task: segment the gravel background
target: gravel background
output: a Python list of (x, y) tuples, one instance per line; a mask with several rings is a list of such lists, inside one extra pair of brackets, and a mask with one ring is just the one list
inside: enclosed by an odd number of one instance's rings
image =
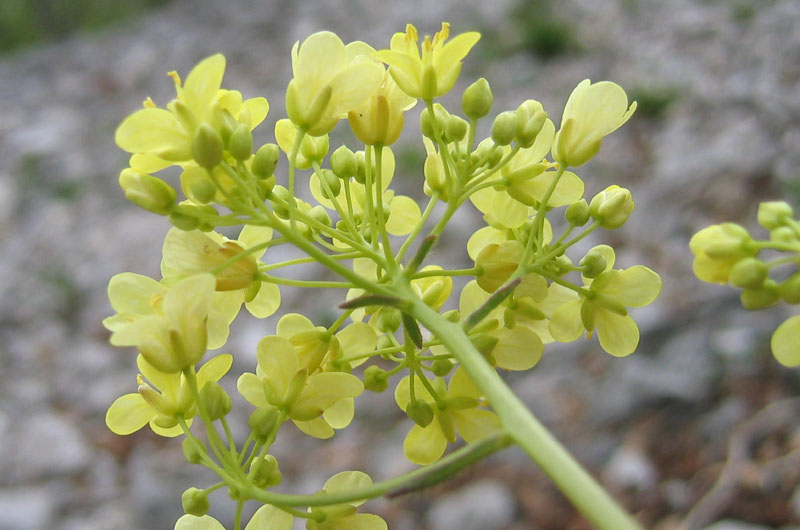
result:
[[(631, 224), (588, 243), (611, 242), (623, 267), (641, 262), (662, 273), (665, 289), (657, 303), (635, 314), (644, 335), (637, 354), (615, 361), (594, 343), (550, 347), (536, 371), (509, 377), (527, 403), (649, 528), (713, 528), (720, 530), (800, 527), (800, 440), (797, 372), (780, 368), (768, 353), (769, 334), (789, 314), (780, 308), (754, 314), (741, 311), (733, 291), (698, 283), (691, 275), (688, 237), (707, 224), (731, 219), (753, 227), (757, 202), (785, 195), (797, 206), (800, 154), (800, 4), (795, 0), (730, 1), (566, 0), (551, 10), (504, 0), (455, 2), (332, 0), (312, 2), (176, 0), (125, 25), (0, 57), (0, 478), (0, 530), (106, 530), (169, 529), (180, 514), (180, 494), (187, 486), (207, 484), (214, 478), (184, 465), (178, 444), (143, 432), (124, 438), (107, 432), (102, 417), (113, 398), (134, 388), (133, 353), (110, 348), (100, 320), (110, 313), (104, 290), (109, 277), (123, 269), (156, 276), (165, 221), (124, 202), (115, 178), (127, 159), (113, 144), (113, 128), (147, 96), (162, 104), (172, 96), (166, 70), (185, 72), (201, 58), (219, 51), (229, 58), (225, 85), (251, 96), (266, 95), (273, 107), (256, 140), (271, 141), (272, 123), (282, 116), (282, 90), (290, 78), (289, 46), (313, 31), (331, 28), (347, 41), (361, 38), (379, 47), (411, 20), (426, 34), (437, 30), (440, 20), (452, 21), (454, 33), (477, 28), (485, 35), (465, 65), (455, 95), (474, 77), (487, 76), (494, 90), (496, 113), (529, 98), (540, 99), (556, 121), (570, 90), (583, 78), (615, 80), (641, 102), (632, 122), (608, 139), (600, 155), (582, 171), (589, 196), (614, 182), (630, 187), (638, 204)], [(396, 529), (483, 530), (589, 528), (519, 451), (510, 450), (432, 490), (392, 502), (377, 500), (371, 506)], [(287, 490), (313, 492), (334, 471), (360, 466), (379, 479), (410, 468), (402, 458), (401, 441), (408, 427), (387, 394), (359, 399), (360, 421), (326, 444), (281, 432), (277, 446)], [(238, 355), (235, 370), (252, 370), (255, 342), (275, 324), (241, 320), (227, 349)], [(420, 146), (409, 138), (397, 148), (401, 189), (418, 194)], [(479, 223), (477, 213), (464, 214), (436, 257), (452, 264), (464, 259), (463, 240)], [(222, 494), (212, 498), (213, 513), (226, 522), (233, 508)], [(286, 293), (286, 308), (312, 302), (308, 292)], [(541, 27), (557, 28), (566, 23), (571, 31), (544, 39)], [(561, 53), (545, 59), (552, 41)]]

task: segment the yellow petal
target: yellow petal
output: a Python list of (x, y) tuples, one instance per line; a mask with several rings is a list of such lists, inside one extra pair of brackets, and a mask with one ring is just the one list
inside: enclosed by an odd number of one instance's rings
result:
[(783, 322), (776, 330), (773, 334), (771, 340), (771, 347), (773, 354), (780, 364), (785, 366), (792, 367), (800, 365), (800, 314), (790, 318)]
[(242, 105), (250, 114), (250, 129), (253, 130), (265, 119), (269, 111), (269, 104), (266, 98), (260, 97), (252, 98), (244, 101)]
[(328, 439), (334, 436), (335, 432), (322, 417), (321, 417), (308, 421), (301, 421), (293, 420), (296, 426), (303, 432), (308, 435), (318, 439)]
[(595, 313), (595, 324), (599, 341), (602, 348), (608, 353), (617, 357), (624, 357), (634, 352), (639, 342), (639, 330), (634, 320), (628, 315), (622, 316), (602, 308), (598, 308)]
[(483, 409), (472, 408), (472, 409), (455, 410), (451, 412), (456, 428), (463, 439), (468, 443), (473, 443), (481, 440), (500, 429), (500, 423), (499, 419), (494, 412)]
[(241, 375), (237, 381), (237, 389), (242, 396), (251, 404), (259, 408), (266, 408), (270, 405), (266, 398), (263, 385), (263, 381), (253, 373), (246, 372)]
[(115, 131), (115, 141), (120, 148), (131, 153), (150, 153), (178, 161), (191, 159), (191, 139), (184, 130), (175, 116), (167, 110), (156, 108), (147, 108), (136, 111), (125, 119)]
[(404, 453), (407, 459), (412, 462), (419, 465), (426, 465), (437, 461), (443, 454), (447, 446), (447, 442), (438, 421), (432, 421), (427, 427), (423, 428), (415, 424), (409, 432), (404, 441), (403, 447)]
[(275, 284), (263, 282), (255, 298), (245, 304), (248, 311), (257, 318), (265, 318), (275, 313), (280, 306), (281, 300), (280, 288)]
[(154, 308), (151, 304), (152, 301), (166, 292), (166, 287), (152, 278), (142, 275), (127, 272), (114, 275), (109, 282), (108, 289), (108, 297), (113, 309), (119, 313), (129, 313), (137, 315), (146, 315), (154, 312)]
[(631, 307), (641, 307), (652, 303), (659, 295), (662, 285), (660, 276), (649, 268), (641, 265), (637, 265), (621, 271), (616, 275), (604, 286), (603, 291), (626, 306)]
[(580, 336), (584, 329), (580, 314), (581, 308), (583, 302), (580, 298), (559, 306), (552, 315), (549, 326), (549, 331), (555, 339), (560, 342), (571, 342), (575, 340)]
[(256, 511), (248, 523), (244, 530), (292, 530), (293, 524), (293, 516), (282, 510), (272, 505), (264, 505)]
[(386, 228), (389, 233), (393, 235), (406, 235), (412, 232), (421, 219), (421, 212), (417, 203), (409, 197), (405, 196), (395, 196), (391, 201), (389, 217), (386, 223)]
[(323, 412), (323, 418), (333, 429), (342, 429), (348, 426), (351, 422), (354, 416), (354, 400), (351, 398), (346, 398), (340, 400)]
[(205, 515), (201, 517), (197, 517), (192, 515), (186, 514), (179, 518), (175, 525), (174, 530), (225, 530), (223, 526), (215, 519), (211, 516)]
[(139, 393), (130, 393), (122, 396), (116, 399), (109, 408), (106, 415), (106, 423), (110, 430), (116, 434), (121, 435), (125, 435), (130, 434), (140, 429), (150, 421), (157, 414), (144, 400)]
[(296, 313), (290, 313), (282, 316), (277, 325), (276, 332), (278, 336), (288, 339), (297, 334), (314, 330), (315, 327), (311, 320), (303, 315)]
[(284, 397), (290, 382), (300, 367), (296, 351), (294, 347), (286, 338), (274, 335), (265, 337), (259, 342), (257, 349), (258, 365), (280, 398)]
[(544, 346), (539, 336), (532, 330), (524, 326), (517, 326), (512, 329), (503, 329), (498, 334), (498, 343), (492, 351), (492, 355), (499, 367), (508, 370), (528, 370), (537, 364), (542, 357)]
[(201, 388), (207, 382), (215, 382), (220, 380), (230, 369), (233, 362), (233, 356), (229, 354), (222, 354), (213, 357), (200, 368), (197, 373), (198, 386)]
[(198, 114), (199, 121), (207, 121), (210, 113), (210, 108), (221, 86), (226, 64), (225, 57), (220, 54), (216, 54), (203, 60), (194, 67), (189, 74), (183, 87), (183, 94), (186, 104)]

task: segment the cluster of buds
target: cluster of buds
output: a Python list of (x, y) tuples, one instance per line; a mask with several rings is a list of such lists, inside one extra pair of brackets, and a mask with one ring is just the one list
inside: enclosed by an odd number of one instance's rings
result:
[[(800, 222), (794, 218), (792, 207), (784, 201), (772, 201), (759, 204), (757, 219), (760, 226), (769, 232), (769, 238), (765, 240), (755, 240), (744, 227), (734, 223), (724, 223), (707, 227), (695, 234), (690, 241), (690, 248), (694, 256), (693, 269), (698, 278), (711, 283), (728, 284), (741, 290), (740, 299), (744, 308), (754, 310), (770, 307), (782, 301), (791, 305), (800, 304)], [(800, 316), (793, 316), (779, 326), (772, 337), (771, 344), (773, 353), (779, 362), (787, 366), (800, 366)], [(764, 252), (773, 254), (773, 259), (766, 260), (761, 256)], [(794, 267), (788, 272), (786, 267)], [(783, 257), (775, 253), (784, 253)]]

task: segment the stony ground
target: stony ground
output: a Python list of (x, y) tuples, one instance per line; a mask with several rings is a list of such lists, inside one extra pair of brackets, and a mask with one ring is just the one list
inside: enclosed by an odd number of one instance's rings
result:
[[(571, 88), (583, 78), (616, 80), (640, 100), (640, 110), (631, 123), (608, 140), (600, 156), (582, 171), (590, 194), (616, 182), (631, 188), (638, 204), (633, 223), (611, 237), (622, 264), (645, 263), (663, 274), (665, 290), (657, 304), (636, 314), (644, 335), (638, 354), (620, 361), (608, 357), (595, 344), (551, 348), (537, 370), (509, 378), (522, 398), (649, 528), (713, 528), (720, 530), (800, 527), (800, 440), (797, 372), (779, 368), (768, 353), (768, 335), (786, 315), (779, 309), (755, 314), (741, 312), (734, 294), (692, 279), (687, 242), (693, 232), (712, 222), (736, 220), (752, 226), (757, 201), (787, 194), (797, 205), (800, 156), (800, 4), (794, 0), (736, 1), (568, 0), (553, 11), (518, 8), (512, 1), (399, 2), (354, 0), (276, 2), (249, 0), (226, 2), (177, 0), (124, 26), (0, 58), (0, 460), (0, 530), (167, 530), (180, 513), (179, 492), (211, 478), (184, 465), (177, 444), (143, 433), (121, 439), (106, 431), (102, 415), (115, 396), (133, 389), (133, 356), (111, 348), (100, 322), (109, 312), (104, 289), (109, 276), (126, 269), (156, 276), (160, 239), (169, 227), (162, 221), (123, 201), (115, 180), (126, 159), (111, 141), (115, 125), (148, 95), (163, 104), (172, 88), (162, 73), (174, 68), (184, 73), (199, 59), (219, 50), (228, 56), (227, 84), (250, 96), (266, 94), (273, 106), (268, 123), (281, 116), (281, 91), (290, 77), (288, 51), (291, 43), (318, 29), (335, 29), (346, 41), (360, 38), (380, 47), (409, 20), (431, 33), (441, 20), (451, 20), (455, 30), (480, 29), (485, 37), (462, 71), (462, 79), (485, 75), (496, 92), (496, 109), (513, 108), (524, 98), (537, 98), (556, 119)], [(508, 451), (431, 491), (373, 505), (396, 529), (469, 530), (578, 529), (589, 528), (520, 452)], [(313, 492), (325, 477), (344, 467), (362, 467), (378, 478), (407, 469), (399, 446), (409, 424), (392, 407), (391, 395), (361, 399), (362, 421), (324, 445), (287, 435), (277, 445), (288, 487)], [(252, 369), (254, 342), (271, 327), (244, 321), (231, 348), (237, 355), (236, 369)], [(572, 30), (568, 38), (553, 37), (561, 54), (543, 59), (549, 48), (525, 31), (538, 21), (553, 29), (565, 21)], [(463, 238), (479, 221), (466, 215), (438, 257), (463, 260)], [(420, 181), (410, 169), (416, 143), (400, 146), (409, 191)], [(222, 494), (214, 509), (222, 520), (232, 516)], [(286, 305), (300, 308), (309, 295), (297, 292)], [(269, 124), (259, 139), (270, 140)]]

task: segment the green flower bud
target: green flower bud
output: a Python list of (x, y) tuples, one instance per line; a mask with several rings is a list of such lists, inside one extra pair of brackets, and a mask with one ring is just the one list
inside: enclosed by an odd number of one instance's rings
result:
[(257, 183), (259, 194), (262, 200), (266, 200), (271, 193), (276, 181), (275, 175), (272, 175), (266, 178), (258, 180)]
[(402, 319), (400, 311), (397, 309), (389, 307), (383, 307), (378, 315), (377, 324), (379, 330), (384, 333), (393, 333), (397, 331), (402, 323)]
[(200, 224), (200, 222), (197, 217), (193, 215), (185, 208), (178, 207), (169, 213), (168, 219), (172, 225), (181, 230), (188, 231), (194, 230), (198, 228)]
[(253, 460), (250, 466), (248, 477), (258, 488), (267, 488), (279, 485), (282, 481), (282, 475), (279, 469), (277, 459), (272, 455), (267, 455), (263, 457), (258, 457)]
[(279, 414), (278, 408), (273, 407), (256, 409), (250, 416), (248, 420), (248, 425), (255, 437), (260, 440), (263, 440), (268, 437), (276, 426)]
[(767, 230), (772, 230), (785, 224), (786, 219), (791, 219), (793, 215), (792, 207), (787, 203), (783, 201), (771, 201), (764, 202), (759, 205), (757, 216), (758, 223)]
[(767, 277), (768, 271), (767, 265), (761, 261), (753, 257), (749, 257), (743, 259), (735, 264), (731, 270), (729, 281), (732, 286), (741, 288), (756, 289), (762, 285)]
[(300, 146), (300, 153), (308, 160), (314, 162), (321, 162), (326, 155), (329, 149), (329, 138), (327, 134), (316, 137), (306, 135)]
[(366, 162), (365, 155), (364, 151), (360, 150), (354, 153), (356, 159), (357, 167), (356, 173), (354, 174), (354, 178), (357, 182), (361, 184), (365, 184), (366, 180)]
[(410, 402), (407, 406), (406, 411), (407, 416), (418, 425), (423, 428), (428, 426), (433, 421), (434, 415), (432, 408), (427, 402), (419, 400)]
[(493, 360), (491, 354), (499, 341), (497, 337), (484, 333), (479, 333), (469, 337), (472, 343), (479, 352), (493, 364)]
[(240, 160), (248, 160), (252, 154), (253, 144), (253, 138), (249, 126), (239, 123), (234, 130), (228, 142), (228, 150), (235, 159)]
[(141, 208), (160, 215), (168, 215), (175, 203), (178, 194), (169, 184), (158, 178), (148, 174), (138, 172), (129, 168), (122, 171), (119, 178), (119, 183), (124, 192), (127, 199)]
[(256, 177), (260, 179), (267, 179), (272, 176), (279, 160), (280, 154), (280, 149), (275, 143), (268, 143), (261, 146), (256, 153), (256, 155), (251, 164), (251, 170)]
[(428, 154), (424, 163), (424, 170), (425, 182), (432, 191), (439, 191), (442, 195), (443, 199), (446, 192), (446, 177), (443, 162), (439, 153), (432, 153)]
[(322, 205), (317, 205), (312, 208), (308, 213), (311, 218), (322, 224), (326, 226), (332, 226), (332, 221), (326, 209)]
[[(320, 190), (325, 198), (332, 200), (337, 197), (341, 189), (341, 181), (333, 171), (329, 169), (323, 169), (318, 175), (320, 182)], [(330, 193), (327, 191), (330, 190)]]
[(440, 299), (443, 293), (449, 285), (445, 281), (441, 280), (435, 282), (428, 286), (422, 294), (422, 301), (431, 307), (436, 307), (444, 303)]
[(493, 104), (493, 96), (488, 81), (484, 78), (480, 78), (468, 87), (464, 92), (462, 98), (462, 109), (465, 115), (473, 120), (477, 120), (487, 115), (490, 111)]
[(607, 265), (607, 261), (604, 255), (595, 249), (591, 249), (580, 261), (579, 264), (582, 270), (583, 275), (588, 278), (595, 278), (606, 270)]
[(800, 304), (800, 272), (799, 272), (792, 275), (778, 286), (778, 291), (783, 300), (790, 304)]
[(394, 343), (390, 337), (386, 335), (383, 335), (378, 338), (376, 345), (376, 349), (384, 349), (393, 347)]
[(436, 376), (440, 377), (444, 377), (449, 374), (452, 370), (454, 366), (454, 362), (449, 359), (437, 359), (432, 363), (431, 367), (432, 371)]
[(535, 306), (530, 299), (524, 298), (515, 299), (514, 304), (514, 309), (518, 315), (522, 316), (525, 318), (533, 320), (544, 320), (546, 317), (542, 310)]
[(198, 464), (202, 462), (204, 457), (207, 453), (204, 445), (202, 450), (197, 446), (203, 444), (198, 440), (189, 438), (185, 438), (182, 443), (182, 451), (185, 458), (190, 464)]
[(211, 169), (218, 165), (222, 160), (223, 148), (222, 138), (217, 130), (207, 123), (202, 123), (197, 129), (194, 136), (192, 144), (192, 155), (196, 162), (202, 167), (207, 169)]
[(227, 415), (230, 411), (232, 407), (232, 401), (230, 397), (218, 383), (212, 381), (204, 384), (199, 393), (200, 399), (202, 404), (205, 408), (211, 420), (217, 420)]
[(181, 500), (184, 513), (200, 517), (204, 516), (207, 512), (209, 508), (209, 502), (206, 492), (197, 488), (191, 487), (183, 492)]
[(518, 126), (518, 122), (516, 113), (511, 111), (506, 111), (497, 115), (492, 125), (491, 134), (491, 138), (494, 143), (501, 146), (509, 145), (514, 139), (516, 135)]
[(581, 199), (573, 203), (568, 206), (565, 211), (565, 219), (570, 225), (578, 227), (583, 226), (587, 223), (590, 217), (590, 209), (588, 204), (585, 199)]
[(217, 187), (204, 168), (197, 166), (191, 166), (185, 169), (181, 175), (181, 180), (183, 188), (187, 193), (190, 199), (201, 204), (208, 204), (216, 197), (217, 191)]
[(793, 243), (797, 242), (798, 238), (793, 229), (787, 226), (783, 226), (774, 229), (770, 231), (770, 241), (778, 243)]
[(375, 365), (368, 366), (364, 372), (363, 382), (365, 389), (375, 393), (380, 393), (384, 391), (388, 388), (388, 376), (386, 371)]
[(590, 207), (590, 214), (596, 221), (600, 222), (600, 226), (607, 229), (615, 229), (621, 227), (627, 220), (634, 208), (634, 203), (630, 191), (613, 184), (599, 193), (591, 200)]
[(280, 185), (275, 185), (272, 190), (270, 197), (274, 213), (279, 217), (283, 219), (288, 219), (288, 207), (284, 205), (289, 203), (289, 201), (295, 201), (288, 189)]
[(469, 126), (467, 122), (459, 116), (450, 115), (447, 120), (445, 130), (445, 136), (449, 142), (457, 142), (463, 139), (466, 135)]
[(354, 154), (348, 147), (342, 145), (334, 151), (330, 158), (330, 165), (331, 169), (336, 176), (342, 179), (348, 179), (354, 176), (358, 169), (358, 163)]
[(515, 328), (517, 323), (517, 319), (513, 309), (507, 307), (504, 311), (503, 317), (504, 327), (510, 330)]
[(781, 297), (779, 290), (773, 280), (766, 280), (761, 287), (753, 289), (744, 289), (740, 295), (740, 300), (744, 308), (750, 310), (756, 310), (766, 308), (775, 305), (780, 301)]

